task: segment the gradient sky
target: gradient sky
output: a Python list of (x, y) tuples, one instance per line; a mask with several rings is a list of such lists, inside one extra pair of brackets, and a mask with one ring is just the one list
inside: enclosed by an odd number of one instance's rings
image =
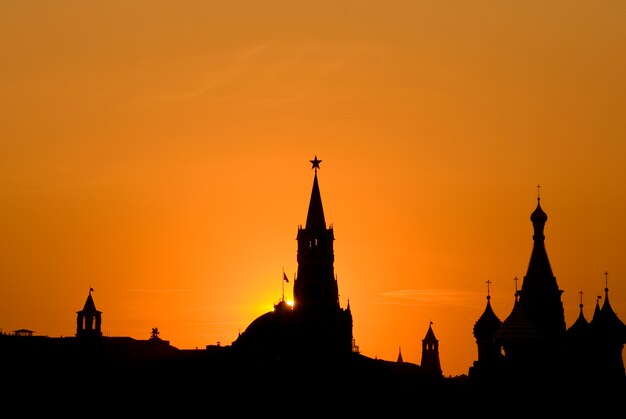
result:
[[(183, 349), (231, 343), (250, 323), (280, 300), (283, 268), (291, 279), (296, 271), (297, 227), (304, 224), (313, 180), (310, 159), (322, 159), (318, 175), (326, 219), (335, 229), (335, 265), (342, 308), (350, 301), (356, 342), (364, 355), (395, 361), (401, 347), (404, 361), (421, 363), (421, 342), (432, 320), (444, 375), (465, 374), (478, 353), (471, 328), (485, 309), (488, 279), (495, 313), (504, 320), (514, 305), (515, 277), (524, 277), (532, 248), (531, 212), (535, 209), (539, 183), (542, 207), (547, 214), (546, 247), (562, 296), (568, 328), (576, 319), (583, 290), (584, 313), (590, 321), (597, 295), (603, 295), (607, 270), (612, 308), (626, 322), (626, 1), (313, 1), (0, 1), (0, 329), (6, 333), (22, 327), (47, 336), (72, 336), (90, 286), (107, 335), (148, 339), (153, 326), (173, 345)], [(285, 298), (292, 298), (292, 282), (285, 284)]]

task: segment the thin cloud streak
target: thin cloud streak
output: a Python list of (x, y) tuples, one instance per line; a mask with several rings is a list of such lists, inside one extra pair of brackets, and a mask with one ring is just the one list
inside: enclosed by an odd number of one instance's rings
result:
[(484, 302), (485, 293), (470, 292), (461, 290), (447, 289), (408, 289), (406, 290), (400, 290), (388, 291), (381, 294), (382, 296), (398, 300), (394, 302), (390, 301), (382, 303), (385, 304), (423, 305), (428, 306), (456, 306), (469, 308), (473, 308), (479, 306)]
[[(229, 62), (221, 67), (220, 71), (212, 71), (212, 78), (203, 85), (193, 90), (183, 93), (147, 98), (142, 101), (126, 105), (129, 110), (139, 110), (163, 106), (182, 101), (206, 94), (240, 77), (242, 72), (250, 67), (250, 63), (253, 58), (261, 53), (269, 45), (264, 43), (255, 46), (236, 53), (231, 58), (225, 59)], [(213, 98), (217, 101), (227, 99), (233, 94), (225, 96)]]
[(191, 289), (128, 289), (126, 290), (131, 292), (150, 293), (178, 293), (197, 292), (197, 290)]
[[(236, 106), (251, 110), (302, 102), (315, 98), (318, 103), (320, 98), (315, 93), (319, 91), (328, 77), (338, 73), (349, 67), (350, 63), (366, 51), (372, 48), (371, 44), (341, 45), (311, 45), (299, 49), (296, 55), (286, 47), (263, 43), (250, 48), (220, 57), (213, 56), (212, 61), (220, 62), (208, 71), (210, 75), (203, 85), (189, 91), (143, 99), (126, 105), (126, 109), (139, 110), (168, 105), (211, 94), (210, 102), (220, 105), (220, 110), (229, 102), (239, 102)], [(295, 81), (295, 85), (287, 85), (285, 80), (289, 80), (303, 67), (302, 62), (308, 62), (314, 73), (308, 76), (302, 75)], [(276, 85), (277, 79), (284, 88), (266, 92), (262, 91)], [(263, 64), (262, 60), (267, 60), (270, 64)], [(259, 66), (265, 70), (259, 72)], [(254, 79), (254, 83), (249, 82)]]
[(61, 184), (57, 184), (53, 185), (39, 187), (25, 188), (24, 190), (27, 192), (34, 192), (32, 193), (41, 192), (52, 192), (62, 190), (77, 188), (96, 185), (105, 183), (105, 181), (101, 179), (96, 180), (91, 180)]

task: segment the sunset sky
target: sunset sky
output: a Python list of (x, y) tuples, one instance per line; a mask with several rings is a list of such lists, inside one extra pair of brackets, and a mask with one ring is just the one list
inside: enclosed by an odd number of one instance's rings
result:
[[(471, 328), (485, 309), (488, 279), (493, 310), (503, 321), (513, 308), (516, 276), (521, 287), (532, 249), (531, 213), (537, 205), (538, 184), (547, 221), (545, 229), (547, 252), (562, 295), (567, 327), (576, 320), (582, 293), (585, 317), (590, 321), (597, 296), (604, 294), (606, 270), (612, 308), (626, 322), (626, 2), (622, 1), (260, 1), (0, 1), (0, 328), (4, 333), (25, 327), (38, 335), (74, 336), (77, 311), (81, 310), (91, 287), (106, 335), (147, 339), (155, 326), (161, 337), (180, 349), (232, 343), (247, 326), (281, 298), (283, 268), (290, 279), (296, 271), (296, 229), (305, 222), (314, 174), (309, 159), (322, 159), (318, 176), (326, 220), (335, 231), (335, 265), (342, 308), (351, 302), (356, 343), (364, 355), (395, 361), (400, 347), (404, 361), (421, 363), (421, 342), (432, 320), (444, 375), (466, 374), (478, 354)], [(292, 299), (292, 281), (285, 285), (285, 299)]]

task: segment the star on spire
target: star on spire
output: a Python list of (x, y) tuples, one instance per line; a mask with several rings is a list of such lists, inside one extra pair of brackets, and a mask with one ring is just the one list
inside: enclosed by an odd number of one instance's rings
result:
[(322, 161), (323, 160), (318, 160), (316, 154), (314, 158), (314, 159), (309, 161), (312, 163), (312, 169), (315, 169), (316, 171), (320, 168), (319, 165)]

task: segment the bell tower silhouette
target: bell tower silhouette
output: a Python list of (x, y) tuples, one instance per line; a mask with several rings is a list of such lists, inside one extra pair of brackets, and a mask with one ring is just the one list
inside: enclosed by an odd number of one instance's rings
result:
[(94, 288), (90, 288), (88, 296), (84, 305), (83, 309), (77, 312), (77, 329), (76, 336), (81, 337), (102, 336), (101, 325), (101, 316), (102, 312), (96, 309), (91, 293)]

